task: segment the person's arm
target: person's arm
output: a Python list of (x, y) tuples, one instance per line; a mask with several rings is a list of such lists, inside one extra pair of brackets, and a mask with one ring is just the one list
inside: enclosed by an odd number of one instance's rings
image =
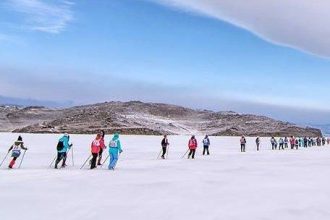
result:
[(117, 146), (120, 153), (124, 152), (123, 151), (122, 149), (120, 140), (118, 140), (117, 143), (118, 146)]
[(9, 148), (8, 152), (9, 152), (13, 149), (13, 145)]
[(24, 147), (24, 146), (23, 142), (20, 146), (23, 150), (28, 150), (28, 148)]

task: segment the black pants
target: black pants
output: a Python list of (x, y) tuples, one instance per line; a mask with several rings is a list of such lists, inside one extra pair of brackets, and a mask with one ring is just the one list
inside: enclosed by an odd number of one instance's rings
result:
[(245, 152), (245, 144), (241, 144), (241, 152)]
[(257, 145), (257, 151), (259, 151), (260, 145), (260, 143), (255, 144)]
[(210, 154), (209, 151), (209, 146), (205, 145), (203, 147), (203, 154), (204, 156), (206, 152), (208, 156)]
[(188, 155), (188, 160), (190, 157), (191, 155), (193, 160), (195, 156), (196, 149), (190, 149), (190, 151)]
[(162, 146), (162, 156), (161, 156), (164, 160), (165, 156), (165, 155), (167, 151), (167, 146)]
[(65, 152), (58, 152), (57, 154), (57, 158), (55, 164), (55, 168), (57, 168), (58, 164), (63, 158), (62, 166), (64, 166), (66, 161), (67, 153)]
[(279, 150), (282, 150), (280, 149), (284, 150), (284, 144), (282, 143), (280, 144), (279, 145)]
[(97, 164), (99, 165), (103, 165), (101, 163), (103, 151), (103, 149), (101, 148), (99, 153), (98, 156), (98, 160)]
[(92, 169), (96, 168), (96, 163), (98, 155), (98, 153), (92, 153), (91, 165), (91, 169)]

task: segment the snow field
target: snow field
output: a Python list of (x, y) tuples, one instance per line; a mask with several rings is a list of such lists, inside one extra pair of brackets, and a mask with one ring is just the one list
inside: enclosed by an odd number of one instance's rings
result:
[[(56, 170), (48, 167), (56, 153), (56, 146), (59, 135), (22, 134), (25, 146), (29, 148), (21, 169), (7, 170), (8, 159), (0, 170), (0, 220), (25, 220), (80, 219), (153, 219), (221, 219), (226, 220), (257, 219), (308, 220), (312, 219), (325, 220), (330, 219), (330, 147), (315, 147), (306, 149), (279, 151), (270, 151), (269, 138), (262, 138), (261, 151), (256, 153), (254, 138), (247, 138), (247, 153), (240, 153), (239, 137), (211, 137), (211, 156), (201, 156), (202, 149), (201, 142), (203, 137), (197, 136), (199, 146), (195, 160), (180, 159), (187, 149), (188, 136), (169, 136), (170, 150), (168, 160), (156, 160), (160, 147), (161, 136), (120, 136), (124, 151), (119, 160), (117, 170), (108, 171), (105, 166), (96, 170), (78, 169), (89, 155), (90, 144), (95, 135), (71, 135), (71, 140), (74, 146), (75, 167), (70, 166), (65, 169)], [(18, 135), (9, 133), (0, 133), (0, 159), (2, 160), (10, 146)], [(71, 153), (66, 164), (71, 165)], [(107, 144), (112, 136), (106, 136)]]

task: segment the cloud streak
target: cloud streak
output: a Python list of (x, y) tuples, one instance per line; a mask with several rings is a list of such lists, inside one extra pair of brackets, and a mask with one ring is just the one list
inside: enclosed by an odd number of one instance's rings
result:
[(247, 0), (156, 0), (149, 0), (151, 1), (164, 4), (171, 7), (180, 8), (186, 11), (194, 12), (228, 22), (252, 32), (262, 38), (273, 43), (297, 49), (320, 56), (330, 58), (330, 27), (328, 23), (330, 19), (330, 2), (322, 0)]
[(69, 1), (59, 0), (53, 1), (53, 3), (46, 3), (45, 1), (37, 0), (8, 0), (7, 4), (9, 9), (17, 12), (24, 15), (24, 20), (23, 25), (31, 30), (49, 33), (57, 34), (65, 30), (66, 26), (71, 22), (72, 22), (74, 18), (72, 10), (73, 3)]

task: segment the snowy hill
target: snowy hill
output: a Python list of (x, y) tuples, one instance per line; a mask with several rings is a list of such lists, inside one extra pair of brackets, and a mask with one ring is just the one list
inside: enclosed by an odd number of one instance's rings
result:
[(290, 123), (278, 121), (267, 117), (252, 115), (240, 114), (233, 112), (217, 112), (202, 110), (195, 110), (174, 105), (154, 103), (146, 103), (135, 101), (131, 102), (109, 102), (91, 105), (80, 106), (64, 109), (49, 109), (41, 107), (32, 107), (24, 108), (14, 107), (10, 108), (2, 107), (0, 109), (1, 131), (8, 131), (32, 133), (95, 133), (102, 129), (110, 133), (115, 131), (119, 131), (124, 134), (139, 134), (158, 135), (166, 133), (169, 134), (201, 134), (235, 136), (241, 135), (258, 136), (287, 136), (291, 135), (298, 136), (322, 136), (321, 131), (318, 129), (300, 127)]

